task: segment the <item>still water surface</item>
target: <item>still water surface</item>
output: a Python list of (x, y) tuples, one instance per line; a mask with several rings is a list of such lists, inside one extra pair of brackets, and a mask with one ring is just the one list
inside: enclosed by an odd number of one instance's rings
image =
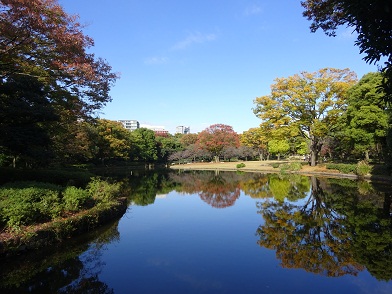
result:
[(101, 229), (56, 247), (5, 262), (0, 265), (0, 293), (7, 293), (316, 293), (392, 293), (392, 245), (391, 186), (350, 180), (325, 179), (295, 175), (289, 176), (226, 172), (176, 172), (172, 173), (129, 174), (120, 179), (128, 192), (131, 203), (127, 212), (120, 220)]

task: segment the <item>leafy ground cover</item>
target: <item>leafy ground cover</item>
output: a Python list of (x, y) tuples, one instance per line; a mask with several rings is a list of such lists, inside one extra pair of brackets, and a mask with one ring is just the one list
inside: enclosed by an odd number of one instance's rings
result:
[(125, 212), (127, 206), (126, 199), (121, 198), (121, 186), (116, 183), (110, 183), (99, 178), (92, 178), (85, 188), (70, 186), (61, 186), (54, 184), (28, 181), (8, 183), (0, 187), (0, 255), (5, 253), (43, 246), (57, 241), (61, 241), (77, 233), (88, 231), (107, 221), (120, 216)]

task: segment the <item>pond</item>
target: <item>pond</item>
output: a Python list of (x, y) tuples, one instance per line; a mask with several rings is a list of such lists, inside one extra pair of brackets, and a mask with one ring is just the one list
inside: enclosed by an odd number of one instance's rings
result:
[(292, 175), (207, 171), (203, 172), (177, 171), (173, 172), (129, 172), (122, 176), (116, 176), (127, 192), (131, 203), (125, 215), (119, 220), (95, 231), (54, 247), (9, 260), (2, 260), (0, 267), (0, 293), (233, 293), (392, 293), (392, 187), (386, 184), (344, 179), (331, 179)]

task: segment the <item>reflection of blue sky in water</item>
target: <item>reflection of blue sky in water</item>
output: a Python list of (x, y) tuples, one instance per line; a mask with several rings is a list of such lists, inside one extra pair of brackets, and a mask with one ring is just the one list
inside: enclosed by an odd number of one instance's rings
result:
[[(311, 194), (311, 186), (302, 180), (302, 186), (296, 186), (293, 178), (284, 184), (285, 188), (289, 182), (292, 195), (280, 202), (272, 197), (268, 190), (268, 180), (260, 175), (238, 175), (230, 174), (224, 176), (224, 184), (234, 178), (235, 184), (226, 191), (241, 187), (239, 196), (233, 204), (222, 209), (217, 209), (201, 199), (197, 187), (201, 184), (202, 178), (192, 177), (190, 182), (175, 185), (175, 190), (161, 192), (157, 188), (153, 195), (165, 194), (144, 206), (132, 205), (110, 233), (103, 233), (78, 257), (82, 264), (77, 263), (79, 275), (69, 286), (61, 289), (68, 293), (88, 287), (98, 289), (103, 293), (194, 293), (314, 293), (315, 289), (320, 293), (392, 293), (392, 281), (385, 282), (379, 281), (365, 269), (358, 272), (357, 276), (346, 274), (338, 278), (331, 278), (321, 274), (315, 274), (300, 267), (287, 268), (280, 266), (284, 261), (277, 255), (277, 249), (269, 249), (258, 244), (260, 237), (257, 233), (260, 226), (269, 226), (279, 231), (279, 226), (272, 221), (267, 222), (260, 210), (260, 203), (276, 205), (269, 208), (271, 213), (284, 210), (290, 214), (303, 207), (310, 201), (330, 201), (322, 204), (343, 206), (358, 198), (353, 182), (346, 182), (340, 192), (343, 197), (340, 204), (337, 195), (336, 185), (332, 188), (324, 182), (320, 182), (318, 193), (329, 193), (327, 198)], [(374, 202), (378, 205), (384, 202), (376, 195), (371, 195), (361, 186), (361, 198), (366, 199), (374, 198)], [(278, 235), (269, 232), (271, 238), (287, 238), (294, 238), (301, 235), (301, 231)], [(294, 240), (291, 244), (293, 252), (303, 245), (302, 251), (308, 245), (305, 240), (296, 244)], [(305, 223), (305, 236), (309, 229), (318, 229)], [(302, 265), (307, 266), (312, 263), (309, 255)], [(307, 219), (293, 219), (294, 224), (303, 222)], [(204, 189), (211, 192), (217, 190), (209, 190), (209, 185), (203, 185)], [(311, 206), (304, 211), (310, 215)], [(337, 226), (340, 231), (345, 226)], [(202, 181), (208, 181), (207, 175)], [(280, 218), (285, 219), (284, 213)]]

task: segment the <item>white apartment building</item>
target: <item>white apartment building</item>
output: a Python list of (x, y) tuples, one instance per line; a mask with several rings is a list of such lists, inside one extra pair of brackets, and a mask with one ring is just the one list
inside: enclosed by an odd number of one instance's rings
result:
[(140, 126), (140, 125), (138, 121), (136, 120), (121, 120), (117, 121), (123, 124), (124, 128), (130, 131), (133, 131), (141, 127)]

